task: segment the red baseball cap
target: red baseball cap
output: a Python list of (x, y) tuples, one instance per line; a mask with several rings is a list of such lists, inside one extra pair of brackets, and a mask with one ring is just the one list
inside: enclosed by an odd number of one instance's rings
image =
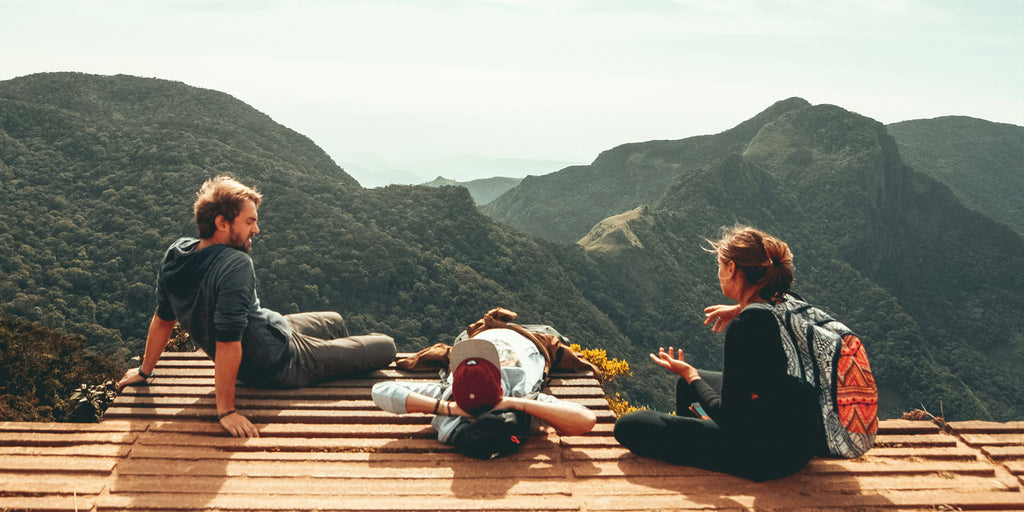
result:
[(501, 401), (503, 394), (501, 381), (500, 362), (497, 350), (489, 340), (471, 338), (455, 344), (450, 354), (450, 366), (453, 376), (452, 390), (454, 399), (461, 409), (472, 414), (479, 414), (492, 408)]

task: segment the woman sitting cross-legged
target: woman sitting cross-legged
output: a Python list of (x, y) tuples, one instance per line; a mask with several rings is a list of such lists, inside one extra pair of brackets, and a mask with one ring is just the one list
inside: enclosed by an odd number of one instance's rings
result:
[[(677, 415), (645, 410), (623, 416), (615, 424), (614, 433), (617, 440), (637, 455), (732, 474), (759, 481), (787, 476), (799, 470), (815, 455), (827, 451), (816, 389), (797, 378), (788, 376), (779, 323), (769, 308), (747, 308), (757, 302), (774, 304), (785, 300), (793, 279), (793, 256), (786, 243), (753, 228), (739, 226), (724, 230), (724, 236), (711, 246), (718, 259), (718, 276), (723, 294), (738, 304), (706, 307), (706, 321), (716, 332), (725, 331), (723, 372), (698, 370), (684, 359), (683, 350), (670, 347), (650, 356), (658, 365), (679, 375), (676, 394)], [(692, 403), (700, 403), (709, 419), (700, 418), (689, 411)]]

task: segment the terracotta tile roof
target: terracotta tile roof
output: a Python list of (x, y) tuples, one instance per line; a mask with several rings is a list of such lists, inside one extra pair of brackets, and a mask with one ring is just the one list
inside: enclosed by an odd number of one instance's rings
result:
[(213, 365), (201, 354), (165, 354), (152, 385), (132, 388), (116, 400), (101, 424), (0, 423), (0, 510), (487, 510), (578, 510), (582, 511), (775, 509), (780, 510), (969, 510), (1024, 510), (1024, 423), (957, 422), (946, 433), (928, 421), (883, 420), (877, 447), (858, 460), (816, 459), (797, 475), (768, 483), (754, 483), (730, 476), (638, 458), (618, 446), (611, 434), (614, 418), (596, 381), (589, 374), (555, 374), (550, 392), (598, 410), (599, 424), (593, 432), (580, 436), (535, 435), (517, 455), (492, 461), (468, 459), (437, 443), (427, 415), (394, 415), (378, 410), (370, 399), (370, 385), (384, 379), (434, 380), (433, 374), (413, 374), (387, 369), (358, 380), (339, 381), (303, 390), (238, 389), (237, 405), (259, 424), (262, 438), (242, 440), (224, 436), (214, 421)]

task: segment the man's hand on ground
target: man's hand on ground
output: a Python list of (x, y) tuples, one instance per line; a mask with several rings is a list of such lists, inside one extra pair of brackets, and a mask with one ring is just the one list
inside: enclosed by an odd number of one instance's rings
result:
[(252, 438), (259, 437), (259, 433), (253, 424), (244, 416), (236, 412), (219, 419), (220, 425), (229, 433), (235, 437), (241, 437)]
[(123, 377), (117, 382), (117, 389), (119, 393), (125, 386), (141, 383), (147, 381), (139, 373), (137, 368), (130, 368), (125, 373)]

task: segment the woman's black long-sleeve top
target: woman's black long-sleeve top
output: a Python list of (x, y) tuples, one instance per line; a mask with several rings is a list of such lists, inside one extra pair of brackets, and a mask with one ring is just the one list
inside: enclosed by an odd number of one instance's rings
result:
[(787, 375), (787, 359), (782, 346), (779, 323), (773, 313), (765, 309), (747, 308), (732, 320), (725, 331), (724, 363), (721, 394), (702, 380), (696, 380), (691, 384), (707, 413), (720, 428), (740, 443), (755, 451), (765, 450), (767, 455), (781, 452), (796, 455), (824, 453), (824, 435), (816, 390), (798, 378)]

